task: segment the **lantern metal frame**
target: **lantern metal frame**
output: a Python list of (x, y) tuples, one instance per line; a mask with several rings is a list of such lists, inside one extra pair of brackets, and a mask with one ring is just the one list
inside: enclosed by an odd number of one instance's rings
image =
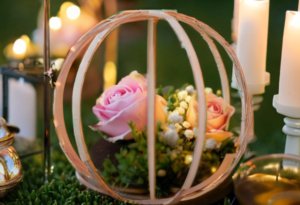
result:
[[(22, 78), (27, 82), (37, 85), (39, 85), (43, 86), (43, 76), (42, 78), (43, 70), (43, 65), (41, 64), (37, 61), (33, 59), (24, 59), (26, 63), (18, 62), (13, 62), (7, 65), (4, 65), (0, 67), (0, 73), (2, 76), (2, 88), (3, 92), (2, 93), (3, 105), (2, 109), (3, 117), (4, 119), (8, 119), (9, 113), (9, 79), (12, 78), (17, 79)], [(50, 146), (50, 143), (46, 144), (44, 142), (43, 149), (32, 150), (29, 152), (19, 156), (21, 157), (19, 158), (25, 158), (30, 156), (39, 154), (43, 153), (47, 146), (51, 147)], [(14, 129), (15, 133), (19, 132), (19, 128), (14, 126), (8, 125), (9, 129)], [(32, 143), (36, 144), (38, 142), (34, 141), (30, 141), (30, 143)], [(50, 121), (47, 122), (50, 123)]]

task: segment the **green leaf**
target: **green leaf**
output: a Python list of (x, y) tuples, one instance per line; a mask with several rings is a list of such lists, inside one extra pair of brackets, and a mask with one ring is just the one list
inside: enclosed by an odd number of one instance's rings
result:
[(106, 158), (104, 161), (103, 165), (105, 170), (107, 170), (107, 172), (112, 173), (110, 174), (117, 172), (117, 170), (115, 166), (116, 165), (113, 165), (109, 158)]
[(162, 96), (163, 98), (163, 89), (161, 85), (156, 89), (156, 94)]
[(41, 203), (40, 199), (38, 198), (37, 197), (34, 203), (34, 205), (40, 205)]
[(175, 90), (173, 86), (168, 86), (164, 88), (165, 91), (163, 92), (167, 93), (163, 95), (165, 95), (165, 99), (167, 99), (176, 92), (175, 91)]
[(224, 201), (224, 205), (231, 205), (231, 202), (229, 198), (227, 197), (225, 197)]
[(109, 137), (109, 135), (99, 130), (97, 130), (97, 132), (100, 136), (100, 137), (104, 139), (108, 139)]

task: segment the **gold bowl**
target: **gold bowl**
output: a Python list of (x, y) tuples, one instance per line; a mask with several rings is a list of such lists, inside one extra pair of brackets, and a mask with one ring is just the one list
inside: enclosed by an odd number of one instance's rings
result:
[(282, 204), (287, 205), (300, 204), (300, 157), (295, 155), (283, 154), (273, 154), (271, 155), (261, 156), (250, 160), (243, 164), (241, 164), (239, 169), (233, 177), (235, 188), (235, 193), (241, 205), (278, 205)]

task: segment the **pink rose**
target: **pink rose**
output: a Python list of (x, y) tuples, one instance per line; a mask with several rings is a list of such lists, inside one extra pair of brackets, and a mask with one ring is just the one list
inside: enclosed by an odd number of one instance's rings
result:
[[(135, 124), (137, 130), (142, 131), (147, 123), (147, 80), (141, 75), (135, 71), (130, 74), (131, 75), (125, 77), (116, 85), (111, 87), (104, 91), (104, 92), (97, 101), (95, 106), (93, 107), (93, 111), (100, 121), (97, 125), (90, 127), (95, 130), (100, 130), (112, 137), (107, 140), (114, 142), (121, 139), (125, 139), (127, 140), (133, 138), (130, 128), (128, 124), (131, 120)], [(166, 114), (164, 109), (167, 105), (165, 99), (158, 95), (156, 95), (156, 113), (155, 117), (156, 123), (159, 119), (163, 124), (166, 122)]]
[[(235, 113), (235, 108), (230, 105), (225, 105), (225, 110), (223, 109), (224, 103), (224, 101), (222, 97), (217, 96), (212, 93), (208, 93), (207, 95), (206, 93), (207, 111), (207, 118), (206, 135), (206, 139), (212, 138), (216, 140), (218, 142), (220, 142), (224, 140), (233, 135), (231, 132), (227, 132), (227, 125), (229, 121), (231, 116)], [(188, 122), (193, 126), (191, 127), (196, 127), (197, 125), (198, 111), (198, 104), (195, 98), (196, 97), (193, 97), (190, 103), (189, 109), (188, 109), (186, 118)]]
[(230, 117), (234, 114), (235, 110), (236, 109), (232, 106), (227, 104), (224, 111), (223, 107), (224, 105), (224, 101), (222, 97), (218, 97), (212, 93), (208, 93), (206, 96), (207, 104), (207, 118), (206, 137), (207, 139), (212, 138), (216, 140), (218, 142), (220, 142), (224, 140), (233, 135), (231, 132), (226, 132), (228, 121), (229, 123)]

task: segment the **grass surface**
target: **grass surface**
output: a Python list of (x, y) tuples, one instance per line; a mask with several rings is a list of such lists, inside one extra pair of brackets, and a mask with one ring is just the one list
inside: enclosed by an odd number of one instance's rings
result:
[[(52, 155), (53, 161), (53, 172), (48, 183), (44, 183), (43, 178), (43, 173), (41, 168), (42, 162), (39, 155), (22, 160), (22, 162), (25, 172), (24, 179), (15, 187), (13, 191), (9, 192), (4, 198), (0, 199), (0, 205), (6, 204), (7, 205), (72, 205), (78, 205), (76, 204), (85, 205), (116, 205), (135, 204), (128, 202), (121, 202), (109, 197), (88, 189), (79, 183), (79, 182), (75, 176), (75, 171), (61, 151), (54, 151)], [(226, 198), (214, 204), (217, 205), (230, 204), (229, 198)]]

